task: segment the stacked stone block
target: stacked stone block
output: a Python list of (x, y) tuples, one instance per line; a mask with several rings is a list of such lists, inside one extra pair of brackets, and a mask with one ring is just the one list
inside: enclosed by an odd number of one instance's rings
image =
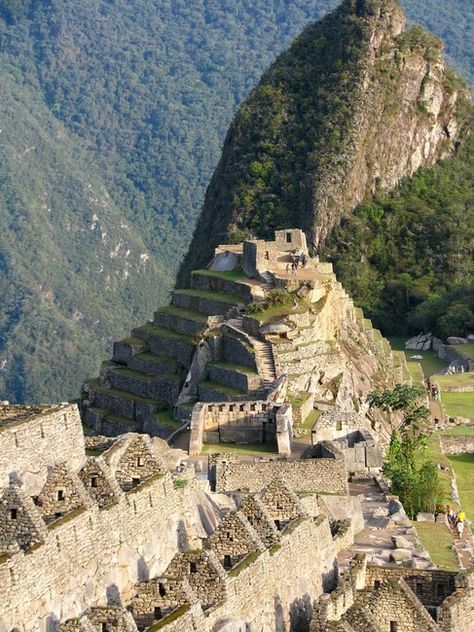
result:
[(221, 521), (216, 529), (208, 539), (206, 544), (216, 555), (222, 565), (226, 570), (230, 570), (252, 553), (259, 553), (265, 550), (265, 547), (245, 516), (241, 511), (231, 511)]
[(118, 502), (121, 494), (120, 486), (102, 457), (89, 457), (85, 465), (79, 472), (79, 476), (86, 490), (101, 509), (106, 509)]
[(20, 549), (27, 550), (31, 547), (44, 541), (46, 537), (46, 527), (41, 515), (30, 497), (17, 485), (10, 485), (2, 494), (0, 498), (0, 556), (13, 554)]
[(186, 579), (179, 576), (174, 577), (172, 576), (164, 575), (139, 583), (136, 588), (137, 591), (131, 602), (129, 609), (139, 630), (144, 630), (148, 628), (165, 617), (169, 615), (181, 607), (188, 605), (197, 599), (191, 592)]
[(200, 550), (198, 551), (190, 551), (179, 553), (175, 556), (166, 570), (166, 574), (170, 576), (181, 577), (186, 577), (193, 592), (196, 596), (204, 611), (222, 604), (226, 598), (226, 587), (227, 575), (213, 550)]
[(280, 534), (270, 513), (266, 506), (258, 496), (254, 495), (247, 495), (242, 500), (239, 509), (244, 514), (266, 548), (269, 549), (279, 544), (281, 540)]
[(153, 476), (162, 475), (166, 470), (154, 452), (150, 438), (146, 435), (141, 435), (130, 433), (119, 438), (108, 450), (103, 453), (102, 457), (112, 470), (122, 490), (127, 491), (138, 485), (147, 479)]
[(86, 508), (91, 506), (91, 498), (87, 493), (79, 477), (74, 473), (70, 471), (66, 463), (60, 463), (50, 468), (45, 485), (36, 499), (36, 504), (45, 522), (48, 524), (59, 518), (76, 510)]
[(279, 530), (283, 530), (287, 525), (304, 514), (302, 506), (296, 494), (285, 484), (281, 478), (276, 478), (264, 489), (261, 495), (261, 499), (267, 510), (268, 514)]
[(94, 607), (89, 610), (86, 615), (92, 625), (97, 632), (137, 632), (137, 627), (132, 616), (127, 610), (122, 607)]

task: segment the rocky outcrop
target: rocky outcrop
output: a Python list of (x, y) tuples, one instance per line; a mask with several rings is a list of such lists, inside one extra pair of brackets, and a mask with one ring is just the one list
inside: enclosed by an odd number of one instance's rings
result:
[(184, 283), (190, 271), (209, 259), (215, 245), (250, 234), (265, 238), (274, 229), (291, 225), (301, 227), (308, 235), (310, 248), (315, 251), (344, 216), (381, 186), (391, 190), (402, 178), (412, 175), (421, 165), (430, 165), (453, 152), (464, 131), (462, 104), (467, 97), (461, 82), (454, 77), (443, 61), (441, 42), (418, 27), (405, 31), (405, 18), (396, 0), (345, 0), (337, 10), (305, 31), (268, 71), (239, 112), (228, 133), (221, 160), (207, 192), (203, 213), (198, 223), (192, 244), (178, 278), (179, 283)]

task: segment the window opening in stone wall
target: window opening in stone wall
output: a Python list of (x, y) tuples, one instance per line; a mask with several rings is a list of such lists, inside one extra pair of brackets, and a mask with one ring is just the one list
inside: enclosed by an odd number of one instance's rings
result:
[(286, 235), (286, 243), (292, 243), (292, 236), (291, 232), (287, 232)]
[(10, 517), (12, 520), (16, 520), (17, 518), (18, 513), (17, 508), (14, 508), (10, 509)]
[(278, 530), (280, 530), (281, 526), (281, 523), (279, 519), (278, 519), (274, 521), (275, 525)]
[(60, 501), (64, 501), (65, 499), (65, 497), (64, 490), (58, 490), (57, 493), (57, 500)]
[(155, 607), (154, 610), (154, 618), (155, 620), (159, 620), (163, 617), (162, 612), (160, 607)]
[(375, 580), (374, 583), (374, 590), (378, 590), (379, 589), (381, 584), (380, 580)]
[(109, 628), (108, 623), (104, 622), (101, 625), (101, 632), (109, 632)]
[(440, 597), (444, 596), (445, 591), (444, 590), (444, 584), (438, 583), (437, 586), (437, 596)]
[(142, 456), (138, 456), (137, 459), (137, 466), (140, 467), (144, 467), (144, 460)]
[(398, 632), (398, 623), (395, 621), (390, 621), (390, 632)]
[(55, 512), (54, 517), (55, 515), (55, 519), (57, 519), (61, 518), (62, 514), (61, 512)]
[(164, 597), (166, 594), (166, 590), (164, 584), (160, 582), (159, 585), (159, 593), (161, 597)]
[(265, 251), (265, 259), (268, 260), (269, 260), (270, 256), (269, 258), (269, 251)]
[(224, 555), (224, 561), (223, 563), (224, 569), (228, 569), (232, 568), (231, 557), (230, 555)]
[(195, 562), (191, 562), (190, 565), (190, 573), (196, 573), (197, 571), (197, 566)]
[(132, 485), (135, 486), (139, 485), (140, 483), (140, 478), (132, 478)]
[(336, 431), (342, 431), (342, 420), (336, 420)]
[(93, 488), (97, 488), (98, 484), (98, 478), (97, 476), (93, 476), (91, 477), (90, 486)]

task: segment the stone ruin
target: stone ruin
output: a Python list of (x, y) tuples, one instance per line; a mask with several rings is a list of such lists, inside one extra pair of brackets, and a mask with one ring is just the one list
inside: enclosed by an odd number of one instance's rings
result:
[[(263, 442), (270, 444), (279, 454), (290, 454), (293, 434), (314, 409), (365, 413), (367, 393), (375, 388), (383, 375), (383, 385), (409, 378), (403, 354), (391, 351), (389, 344), (354, 305), (335, 277), (331, 265), (309, 256), (304, 233), (296, 229), (276, 231), (274, 241), (249, 240), (237, 245), (220, 245), (207, 268), (193, 272), (190, 289), (175, 290), (170, 306), (157, 309), (153, 321), (134, 329), (131, 336), (115, 343), (111, 361), (104, 363), (98, 379), (88, 381), (83, 388), (81, 409), (85, 422), (96, 434), (113, 436), (138, 431), (173, 441), (179, 433), (188, 433), (189, 452), (197, 455), (204, 444)], [(290, 404), (291, 400), (302, 399), (306, 402), (301, 409)], [(290, 262), (298, 262), (297, 268), (291, 271)]]
[[(354, 524), (357, 498), (341, 495), (296, 494), (283, 478), (285, 462), (296, 468), (286, 472), (296, 488), (307, 485), (307, 469), (297, 473), (297, 466), (317, 460), (313, 455), (296, 462), (273, 460), (281, 472), (255, 491), (238, 490), (229, 483), (226, 496), (211, 493), (208, 483), (180, 467), (171, 472), (164, 464), (179, 461), (162, 441), (132, 432), (102, 444), (101, 455), (86, 456), (79, 418), (74, 407), (64, 407), (21, 419), (0, 433), (0, 456), (8, 449), (9, 461), (0, 475), (0, 581), (0, 632), (34, 632), (45, 629), (70, 632), (157, 632), (222, 632), (251, 629), (260, 630), (309, 629), (315, 632), (334, 630), (456, 630), (462, 625), (468, 630), (474, 601), (472, 570), (461, 573), (411, 568), (400, 565), (370, 566), (358, 555), (341, 577), (338, 572), (338, 554), (350, 549), (358, 524)], [(48, 435), (44, 444), (33, 444), (40, 465), (32, 469), (33, 445), (26, 456), (24, 439), (27, 427), (32, 436)], [(338, 457), (326, 460), (340, 461), (347, 478), (344, 460), (327, 441), (310, 448)], [(71, 440), (69, 461), (63, 461), (67, 452), (55, 450), (54, 437)], [(209, 509), (214, 512), (212, 520), (196, 524)], [(344, 508), (337, 521), (331, 518), (332, 507)]]

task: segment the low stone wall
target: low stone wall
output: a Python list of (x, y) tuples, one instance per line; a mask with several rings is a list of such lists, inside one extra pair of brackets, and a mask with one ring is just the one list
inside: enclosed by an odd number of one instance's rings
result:
[(474, 453), (474, 436), (460, 436), (440, 435), (439, 438), (440, 443), (443, 453), (452, 455), (457, 454), (470, 453)]
[(18, 421), (0, 426), (0, 489), (8, 486), (10, 475), (21, 478), (25, 492), (35, 495), (43, 485), (45, 481), (48, 467), (62, 461), (66, 458), (71, 469), (77, 471), (85, 463), (84, 438), (78, 409), (76, 404), (58, 406), (32, 416), (26, 416)]
[(438, 357), (448, 362), (449, 363), (456, 362), (458, 365), (463, 367), (465, 371), (471, 371), (472, 369), (473, 362), (466, 357), (462, 354), (452, 347), (448, 345), (440, 344), (437, 350)]
[(55, 622), (77, 616), (90, 605), (104, 605), (120, 593), (125, 600), (132, 597), (137, 580), (156, 575), (164, 570), (179, 547), (179, 534), (184, 529), (179, 507), (179, 491), (174, 489), (171, 474), (166, 474), (163, 478), (141, 486), (126, 494), (121, 494), (117, 503), (105, 510), (100, 510), (96, 505), (50, 525), (45, 542), (37, 545), (27, 552), (22, 551), (3, 559), (0, 565), (0, 631), (16, 629), (22, 632), (53, 629)]
[(318, 458), (293, 461), (279, 460), (264, 460), (260, 461), (236, 463), (221, 461), (215, 463), (215, 487), (217, 492), (241, 490), (252, 492), (257, 492), (266, 486), (275, 478), (282, 477), (286, 484), (294, 491), (303, 491), (325, 493), (348, 494), (347, 473), (344, 459), (342, 455), (337, 458)]

